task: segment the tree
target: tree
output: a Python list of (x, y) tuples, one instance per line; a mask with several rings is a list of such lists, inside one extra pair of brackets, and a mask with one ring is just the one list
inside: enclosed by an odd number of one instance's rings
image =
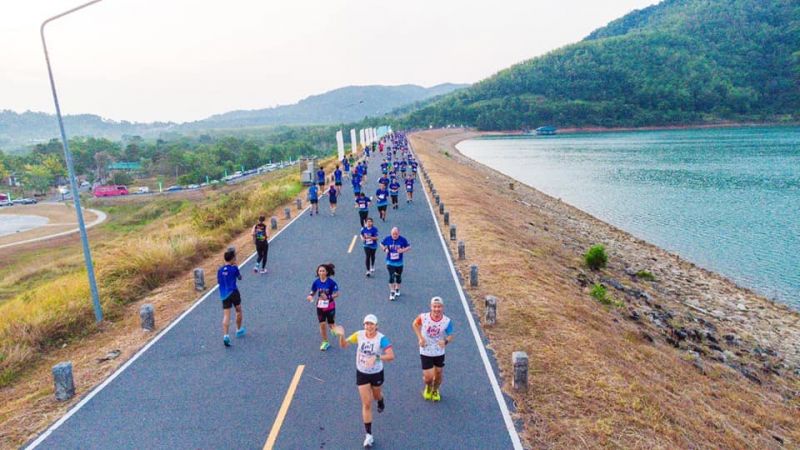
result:
[(42, 193), (46, 193), (53, 182), (53, 176), (46, 166), (38, 164), (36, 165), (29, 165), (25, 166), (24, 185), (35, 192)]

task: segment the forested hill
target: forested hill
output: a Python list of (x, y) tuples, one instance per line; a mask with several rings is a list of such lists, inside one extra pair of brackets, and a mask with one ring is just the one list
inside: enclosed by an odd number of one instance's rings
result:
[(800, 3), (796, 0), (666, 0), (657, 5), (633, 12), (595, 31), (582, 41), (511, 67), (471, 87), (444, 97), (400, 119), (402, 126), (465, 124), (488, 130), (506, 130), (528, 128), (549, 124), (560, 126), (636, 126), (707, 123), (721, 121), (800, 121)]
[(349, 86), (333, 90), (323, 94), (310, 96), (294, 104), (264, 109), (244, 111), (235, 111), (213, 116), (207, 119), (190, 124), (186, 124), (182, 127), (211, 127), (225, 128), (239, 126), (286, 125), (309, 124), (332, 124), (358, 121), (368, 117), (381, 116), (397, 108), (448, 93), (468, 85), (447, 83), (427, 88), (415, 85), (385, 86), (378, 85), (366, 86)]

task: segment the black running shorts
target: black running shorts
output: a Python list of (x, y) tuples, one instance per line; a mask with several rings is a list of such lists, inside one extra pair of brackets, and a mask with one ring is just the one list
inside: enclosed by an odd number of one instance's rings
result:
[(241, 299), (239, 291), (235, 290), (224, 300), (222, 301), (223, 309), (229, 309), (233, 306), (239, 306), (241, 303)]
[(371, 374), (366, 374), (356, 370), (356, 381), (358, 386), (369, 384), (372, 386), (377, 387), (382, 385), (384, 381), (384, 372), (383, 370), (377, 373)]
[(430, 369), (434, 367), (442, 368), (445, 364), (445, 355), (436, 356), (432, 356), (420, 355), (421, 361), (422, 370), (426, 370)]
[(317, 308), (317, 313), (318, 323), (322, 323), (327, 321), (328, 324), (335, 324), (335, 308), (330, 310), (326, 311), (321, 308)]

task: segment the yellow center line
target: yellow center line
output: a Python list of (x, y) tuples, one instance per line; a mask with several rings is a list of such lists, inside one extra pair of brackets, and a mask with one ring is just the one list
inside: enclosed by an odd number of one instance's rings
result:
[(348, 253), (352, 253), (353, 249), (357, 239), (358, 235), (354, 235), (348, 250)]
[(273, 449), (281, 427), (289, 408), (301, 376), (304, 369), (304, 365), (299, 365), (296, 370), (282, 404), (279, 410), (278, 414), (270, 432), (267, 440), (263, 448), (265, 450), (271, 450)]

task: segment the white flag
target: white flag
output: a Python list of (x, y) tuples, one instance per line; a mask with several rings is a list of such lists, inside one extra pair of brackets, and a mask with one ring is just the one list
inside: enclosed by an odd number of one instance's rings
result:
[(337, 145), (338, 149), (338, 159), (340, 160), (344, 158), (344, 148), (343, 135), (342, 130), (338, 130), (336, 134)]
[(350, 132), (351, 147), (351, 151), (355, 154), (357, 150), (356, 133), (355, 129), (351, 129)]

